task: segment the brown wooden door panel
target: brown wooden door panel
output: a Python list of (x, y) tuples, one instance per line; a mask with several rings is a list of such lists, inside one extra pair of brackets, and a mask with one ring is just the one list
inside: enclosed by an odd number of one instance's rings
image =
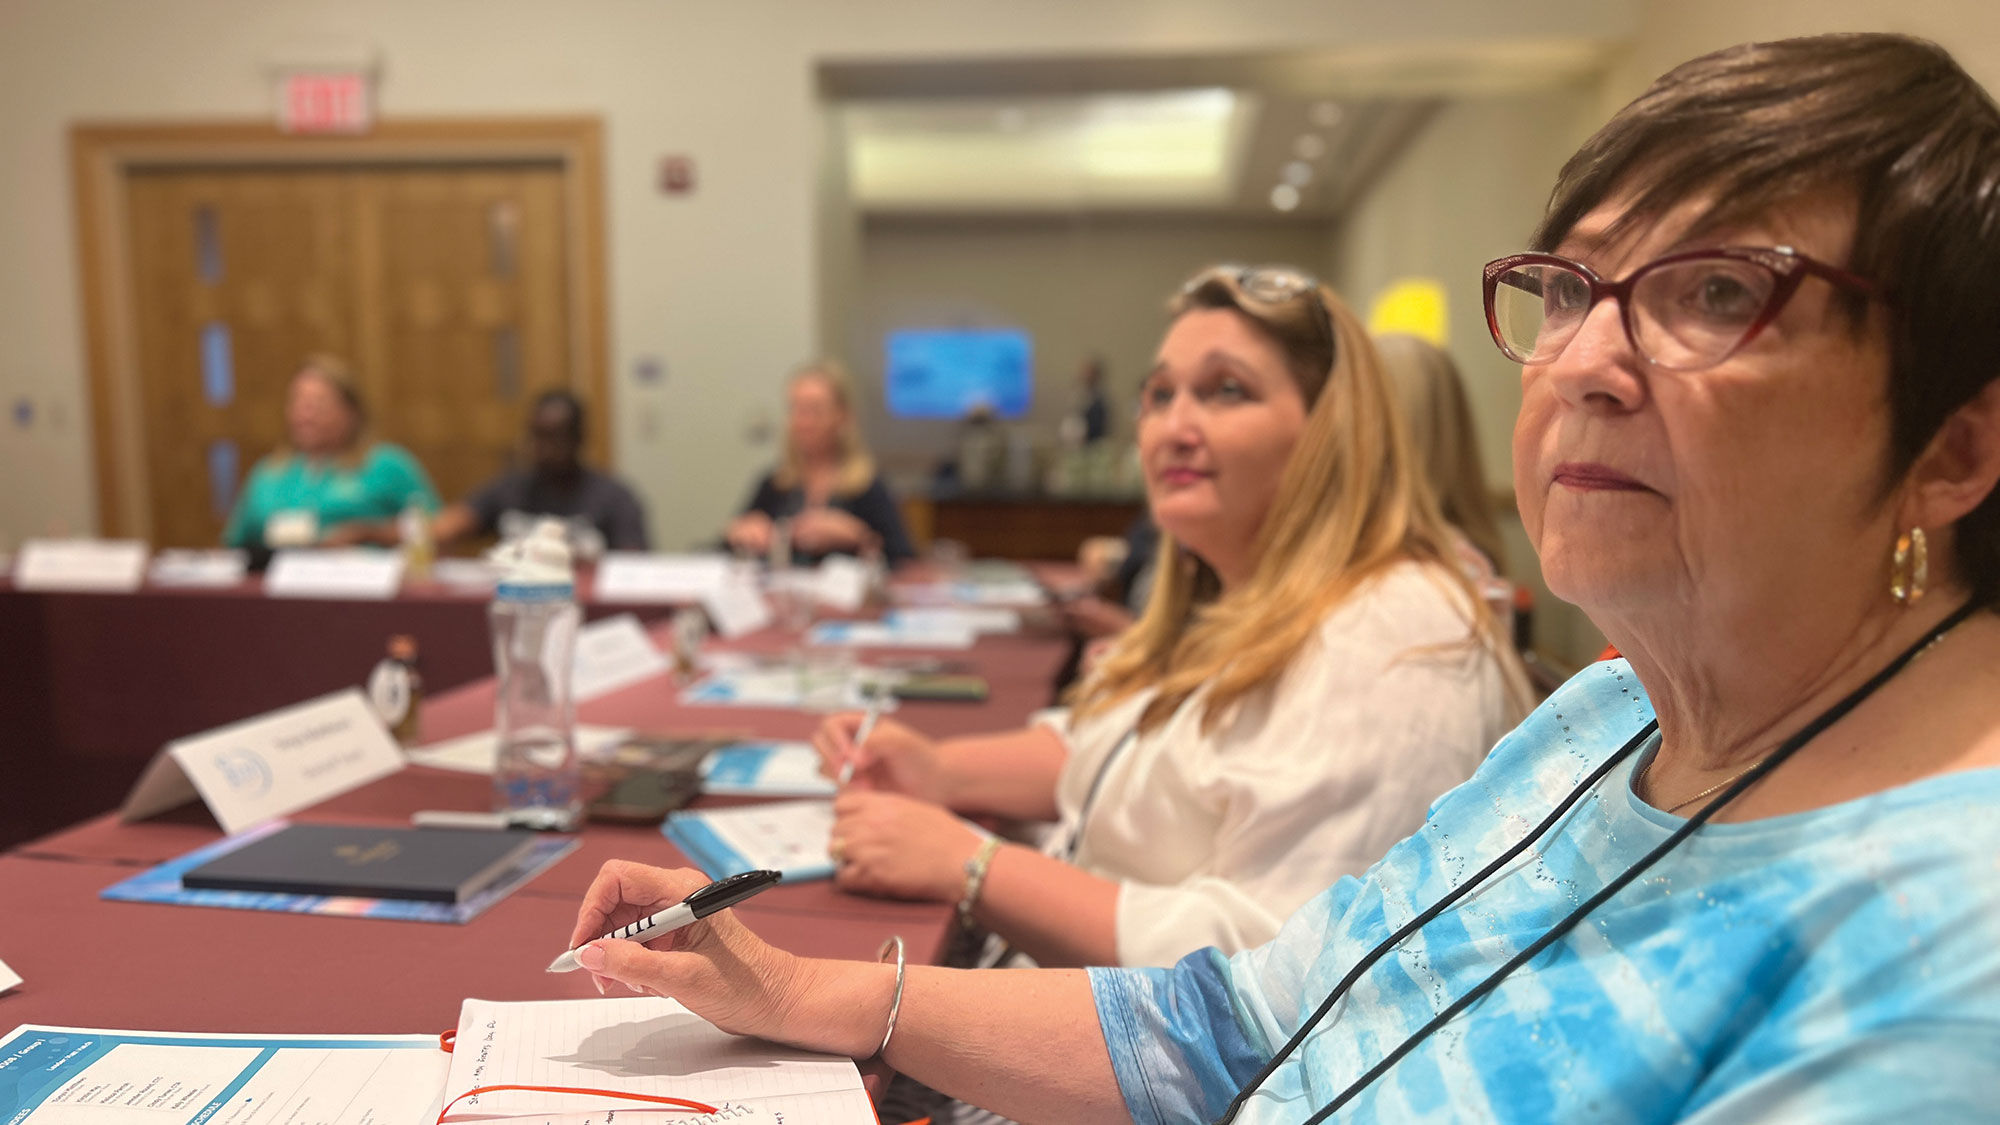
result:
[(539, 390), (570, 384), (562, 169), (551, 163), (486, 167), (472, 172), (417, 168), (371, 174), (363, 180), (356, 212), (374, 252), (361, 279), (368, 306), (377, 313), (367, 330), (368, 367), (378, 381), (373, 390), (397, 409), (384, 414), (383, 434), (409, 447), (423, 462), (446, 498), (462, 496), (510, 462), (518, 450), (527, 405)]
[[(586, 382), (574, 369), (563, 167), (554, 161), (513, 164), (136, 170), (128, 178), (127, 206), (148, 501), (158, 546), (196, 546), (217, 542), (226, 514), (217, 504), (233, 487), (215, 488), (211, 459), (220, 443), (234, 447), (237, 482), (283, 439), (283, 403), (288, 380), (304, 356), (322, 350), (348, 358), (370, 403), (376, 436), (405, 445), (423, 463), (447, 501), (463, 496), (510, 461), (518, 449), (527, 404), (540, 390)], [(217, 332), (227, 353), (231, 387), (220, 401), (204, 387), (204, 340)]]
[[(165, 547), (213, 544), (221, 533), (233, 487), (212, 480), (210, 456), (217, 443), (232, 444), (237, 478), (283, 440), (282, 406), (285, 384), (301, 357), (314, 351), (341, 351), (350, 341), (350, 316), (338, 279), (349, 271), (340, 183), (334, 173), (182, 170), (137, 171), (129, 181), (135, 317), (138, 330), (138, 377), (145, 420), (147, 483), (156, 543)], [(205, 380), (205, 351), (213, 351), (228, 378), (211, 390)]]

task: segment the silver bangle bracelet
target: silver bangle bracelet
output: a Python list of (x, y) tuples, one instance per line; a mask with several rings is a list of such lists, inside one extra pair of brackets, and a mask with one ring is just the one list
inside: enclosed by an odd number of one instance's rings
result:
[(885, 960), (893, 950), (895, 961), (895, 978), (894, 991), (882, 1040), (873, 1057), (880, 1057), (886, 1052), (895, 1031), (905, 985), (905, 945), (902, 936), (892, 936), (878, 949), (878, 963)]

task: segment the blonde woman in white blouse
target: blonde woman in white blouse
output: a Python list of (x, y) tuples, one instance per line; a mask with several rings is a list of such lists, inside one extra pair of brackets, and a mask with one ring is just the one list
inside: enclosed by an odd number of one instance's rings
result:
[[(1205, 945), (1233, 951), (1269, 941), (1289, 913), (1339, 876), (1359, 872), (1421, 824), (1430, 801), (1467, 777), (1519, 712), (1497, 628), (1451, 558), (1451, 535), (1413, 459), (1367, 334), (1328, 289), (1291, 269), (1219, 267), (1195, 276), (1170, 306), (1174, 317), (1140, 393), (1138, 437), (1152, 511), (1163, 532), (1156, 586), (1145, 612), (1082, 684), (1063, 719), (1004, 734), (934, 742), (905, 725), (885, 720), (856, 748), (857, 715), (832, 716), (814, 736), (828, 773), (851, 761), (854, 779), (836, 799), (832, 849), (840, 887), (861, 893), (945, 901), (1042, 965), (1166, 965)], [(1056, 823), (1042, 851), (988, 837), (956, 814)]]

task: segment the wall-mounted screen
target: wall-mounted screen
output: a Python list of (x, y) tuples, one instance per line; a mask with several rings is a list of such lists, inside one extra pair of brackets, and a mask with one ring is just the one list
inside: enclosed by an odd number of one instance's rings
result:
[(910, 418), (960, 418), (983, 404), (1001, 418), (1019, 418), (1027, 412), (1032, 398), (1032, 342), (1028, 332), (1011, 329), (916, 329), (891, 332), (887, 339), (886, 402), (891, 416)]

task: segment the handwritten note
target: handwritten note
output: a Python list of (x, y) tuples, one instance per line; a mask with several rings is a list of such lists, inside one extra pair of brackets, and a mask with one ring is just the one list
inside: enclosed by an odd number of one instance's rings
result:
[(400, 770), (405, 763), (401, 751), (358, 689), (349, 689), (202, 734), (172, 742), (152, 760), (120, 812), (127, 821), (148, 817), (199, 794), (226, 834), (233, 834)]
[[(469, 999), (463, 1003), (445, 1091), (447, 1102), (477, 1088), (498, 1085), (556, 1086), (677, 1097), (719, 1107), (721, 1115), (692, 1119), (743, 1125), (784, 1121), (837, 1125), (872, 1125), (876, 1120), (854, 1064), (848, 1059), (778, 1046), (765, 1041), (726, 1034), (670, 999), (650, 998), (511, 1003)], [(622, 1112), (633, 1103), (523, 1091), (485, 1092), (459, 1101), (452, 1112), (479, 1116), (552, 1119), (552, 1115), (603, 1123), (607, 1110)]]

